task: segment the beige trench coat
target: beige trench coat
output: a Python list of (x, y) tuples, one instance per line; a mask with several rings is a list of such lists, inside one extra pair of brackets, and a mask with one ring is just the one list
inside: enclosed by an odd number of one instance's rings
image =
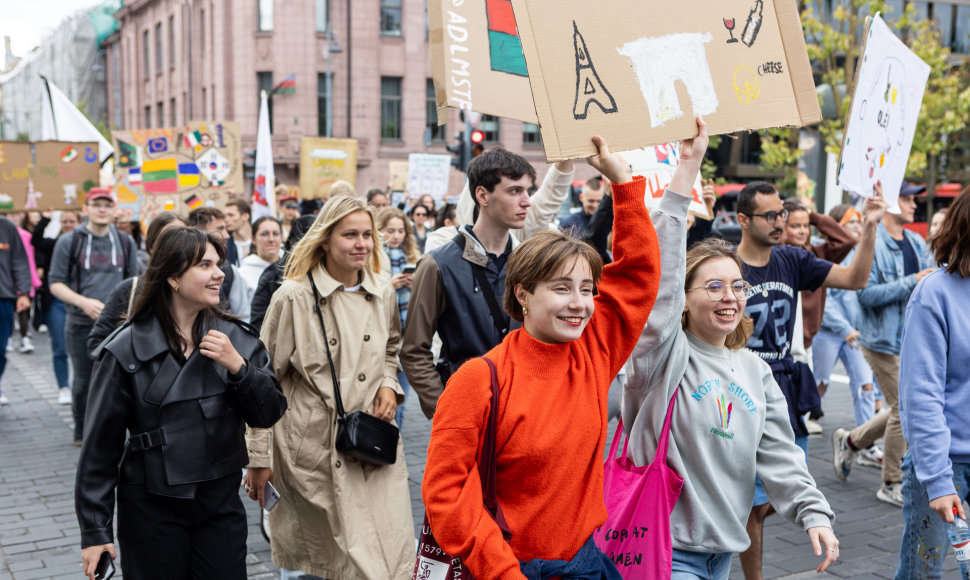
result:
[[(415, 544), (407, 476), (402, 443), (398, 443), (396, 464), (379, 467), (366, 466), (334, 450), (336, 409), (329, 366), (320, 325), (313, 309), (313, 295), (307, 279), (285, 281), (271, 299), (261, 333), (288, 402), (288, 410), (272, 429), (247, 430), (251, 467), (273, 467), (273, 482), (282, 499), (270, 514), (273, 561), (279, 566), (334, 580), (366, 579), (370, 580), (409, 579), (415, 560)], [(366, 271), (359, 292), (348, 292), (319, 265), (312, 273), (321, 297), (320, 302), (346, 413), (363, 410), (371, 413), (379, 386), (391, 387), (398, 395), (398, 402), (403, 402), (403, 392), (397, 381), (400, 325), (395, 293), (387, 281)]]

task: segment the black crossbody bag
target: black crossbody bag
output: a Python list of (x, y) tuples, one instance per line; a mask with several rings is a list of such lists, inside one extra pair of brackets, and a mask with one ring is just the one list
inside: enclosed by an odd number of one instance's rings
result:
[(338, 451), (355, 458), (363, 463), (380, 466), (396, 463), (396, 450), (399, 438), (399, 429), (392, 424), (363, 411), (346, 414), (343, 406), (338, 379), (330, 348), (326, 329), (319, 304), (320, 297), (311, 274), (307, 274), (314, 296), (314, 309), (320, 322), (329, 363), (337, 409), (337, 433), (335, 446)]

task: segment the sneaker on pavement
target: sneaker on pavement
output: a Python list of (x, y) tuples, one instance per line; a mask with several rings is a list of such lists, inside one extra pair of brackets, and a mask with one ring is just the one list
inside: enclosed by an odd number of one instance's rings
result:
[(10, 403), (9, 402), (8, 398), (4, 395), (0, 394), (0, 405), (7, 405)]
[(72, 402), (72, 394), (71, 389), (67, 387), (64, 387), (59, 389), (58, 403), (62, 405), (70, 405)]
[(811, 419), (807, 419), (805, 422), (807, 431), (809, 435), (818, 435), (823, 433), (823, 428), (817, 420)]
[(872, 467), (881, 469), (883, 460), (883, 450), (877, 446), (874, 445), (859, 452), (856, 459), (856, 464), (861, 466)]
[(901, 490), (902, 486), (902, 482), (897, 482), (888, 485), (884, 484), (876, 493), (876, 498), (881, 501), (899, 507), (903, 507), (903, 499)]
[(34, 350), (34, 346), (31, 341), (30, 337), (23, 337), (21, 340), (21, 345), (18, 352), (25, 354), (32, 353)]
[(837, 428), (832, 435), (833, 457), (833, 465), (836, 477), (842, 481), (846, 481), (851, 471), (852, 464), (856, 454), (848, 445), (847, 440), (849, 432), (845, 429), (841, 428)]
[(44, 333), (48, 333), (49, 329), (47, 325), (45, 324), (41, 324), (38, 328), (38, 332), (44, 334)]

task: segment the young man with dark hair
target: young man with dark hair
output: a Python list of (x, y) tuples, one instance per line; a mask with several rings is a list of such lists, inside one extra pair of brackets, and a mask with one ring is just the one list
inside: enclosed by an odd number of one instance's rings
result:
[(863, 353), (885, 398), (889, 413), (882, 413), (851, 430), (836, 429), (832, 436), (834, 469), (838, 478), (844, 480), (848, 478), (855, 455), (883, 436), (884, 442), (882, 469), (883, 484), (876, 493), (877, 499), (902, 508), (902, 460), (907, 448), (899, 413), (899, 386), (900, 350), (907, 303), (918, 282), (935, 270), (932, 263), (926, 259), (924, 238), (902, 227), (914, 220), (916, 205), (914, 196), (926, 188), (903, 183), (898, 200), (899, 213), (886, 213), (878, 227), (875, 245), (875, 257), (866, 287), (857, 294), (862, 313), (859, 336)]
[(65, 330), (66, 343), (74, 374), (72, 388), (72, 408), (74, 419), (74, 444), (80, 447), (82, 440), (89, 382), (94, 362), (88, 355), (87, 338), (111, 291), (125, 279), (139, 274), (136, 246), (130, 237), (116, 230), (114, 223), (116, 199), (111, 189), (97, 187), (91, 189), (86, 198), (89, 221), (59, 238), (54, 248), (49, 275), (50, 292), (67, 305), (67, 320)]
[[(251, 307), (245, 282), (239, 274), (238, 267), (228, 261), (228, 257), (222, 269), (226, 275), (220, 288), (220, 296), (223, 307), (243, 321), (250, 321)], [(215, 235), (226, 243), (227, 248), (234, 245), (229, 243), (230, 238), (227, 228), (225, 214), (217, 208), (202, 207), (194, 210), (188, 215), (187, 226)]]
[(606, 185), (601, 175), (586, 180), (579, 195), (582, 206), (581, 211), (569, 215), (560, 222), (560, 229), (567, 234), (580, 239), (584, 239), (590, 222), (606, 192)]
[[(775, 379), (788, 401), (790, 421), (796, 441), (803, 449), (807, 449), (807, 431), (802, 415), (819, 406), (820, 400), (815, 380), (808, 365), (793, 361), (791, 350), (798, 292), (823, 288), (859, 289), (865, 286), (872, 262), (876, 228), (886, 208), (881, 196), (881, 185), (877, 185), (876, 194), (866, 202), (864, 231), (858, 245), (857, 256), (848, 268), (819, 258), (802, 248), (783, 245), (786, 222), (789, 214), (774, 187), (764, 182), (754, 182), (745, 186), (738, 195), (737, 214), (743, 236), (737, 250), (742, 262), (742, 275), (751, 286), (744, 311), (752, 318), (755, 327), (747, 345), (770, 366)], [(763, 521), (773, 510), (758, 481), (754, 504), (747, 527), (751, 544), (748, 550), (740, 555), (746, 580), (760, 580), (762, 576), (761, 564)]]
[(240, 262), (245, 256), (249, 255), (252, 242), (251, 215), (251, 206), (246, 200), (236, 198), (226, 202), (224, 214), (226, 224), (229, 234), (229, 239), (232, 243), (227, 244), (226, 261), (238, 267)]
[[(524, 227), (531, 202), (529, 191), (535, 186), (536, 172), (524, 158), (503, 149), (492, 149), (474, 158), (467, 169), (468, 183), (478, 214), (473, 226), (460, 226), (455, 239), (421, 257), (415, 273), (400, 357), (409, 381), (419, 397), (424, 415), (431, 418), (448, 377), (466, 360), (483, 354), (500, 342), (509, 331), (519, 327), (519, 323), (510, 319), (500, 306), (505, 287), (506, 264), (510, 254), (518, 242), (510, 230)], [(431, 350), (432, 338), (437, 330), (442, 340), (441, 355), (437, 365)]]

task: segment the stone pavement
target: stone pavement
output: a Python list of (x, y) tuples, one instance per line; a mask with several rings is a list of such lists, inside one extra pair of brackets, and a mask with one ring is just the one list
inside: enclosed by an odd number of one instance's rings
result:
[[(80, 578), (80, 545), (73, 501), (73, 488), (78, 449), (72, 445), (70, 408), (58, 405), (46, 334), (35, 335), (36, 352), (29, 354), (10, 353), (1, 384), (11, 403), (0, 411), (0, 580), (46, 578)], [(841, 560), (824, 576), (860, 579), (893, 577), (902, 527), (900, 510), (879, 502), (873, 497), (879, 483), (879, 471), (856, 466), (848, 482), (840, 482), (834, 476), (831, 464), (830, 434), (834, 428), (852, 423), (851, 399), (844, 385), (836, 382), (824, 401), (826, 416), (821, 420), (826, 432), (809, 440), (809, 467), (837, 515), (835, 531), (841, 543)], [(765, 523), (764, 578), (800, 579), (821, 577), (814, 571), (820, 560), (813, 555), (807, 535), (775, 515)], [(407, 407), (403, 434), (416, 534), (423, 518), (420, 488), (430, 427), (414, 398)], [(249, 515), (249, 551), (247, 561), (250, 578), (279, 579), (279, 573), (271, 561), (269, 546), (259, 531), (259, 515), (254, 503), (245, 501)], [(954, 557), (948, 554), (944, 577), (957, 577)], [(743, 577), (736, 558), (731, 579)]]

